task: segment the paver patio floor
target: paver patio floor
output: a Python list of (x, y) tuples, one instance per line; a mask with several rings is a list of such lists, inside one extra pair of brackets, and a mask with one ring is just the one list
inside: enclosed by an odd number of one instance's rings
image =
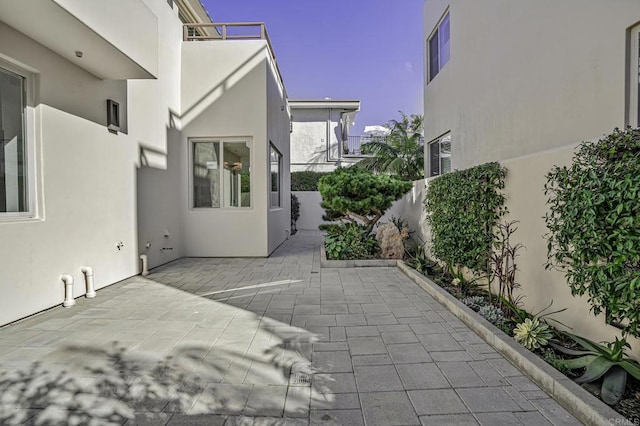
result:
[(96, 299), (79, 299), (74, 308), (56, 308), (0, 329), (0, 424), (128, 424), (279, 425), (283, 424), (404, 425), (571, 425), (580, 423), (462, 323), (395, 268), (319, 269), (319, 233), (299, 232), (267, 259), (216, 259), (184, 258), (153, 270), (147, 278), (134, 277), (99, 291)]

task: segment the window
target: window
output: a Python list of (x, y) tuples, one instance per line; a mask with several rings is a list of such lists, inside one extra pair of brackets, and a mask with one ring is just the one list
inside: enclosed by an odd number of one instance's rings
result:
[(280, 192), (281, 184), (281, 163), (282, 157), (279, 151), (270, 143), (270, 165), (271, 185), (271, 189), (270, 206), (273, 208), (277, 207), (281, 207), (281, 190)]
[(234, 208), (251, 206), (251, 180), (250, 165), (251, 141), (194, 141), (192, 154), (193, 164), (193, 208)]
[(432, 177), (447, 173), (451, 171), (451, 134), (449, 133), (433, 141), (429, 145), (429, 157), (430, 165), (429, 176)]
[(630, 102), (629, 109), (629, 125), (635, 127), (640, 127), (640, 25), (639, 25), (631, 29), (631, 39), (629, 45), (631, 50), (630, 53), (630, 62), (631, 66), (630, 73), (630, 89), (629, 98)]
[(450, 58), (450, 30), (449, 13), (447, 12), (434, 31), (432, 35), (428, 40), (428, 54), (429, 64), (428, 68), (429, 72), (429, 81), (433, 80), (438, 73), (448, 62)]
[(27, 103), (27, 81), (26, 77), (4, 67), (0, 66), (0, 216), (22, 216), (30, 212), (31, 206), (28, 177), (29, 177), (26, 125)]

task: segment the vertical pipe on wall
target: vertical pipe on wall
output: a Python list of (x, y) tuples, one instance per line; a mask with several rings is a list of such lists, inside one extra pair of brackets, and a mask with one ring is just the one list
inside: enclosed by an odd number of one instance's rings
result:
[(75, 301), (73, 295), (73, 287), (74, 281), (72, 276), (68, 274), (63, 274), (60, 278), (63, 283), (64, 283), (65, 287), (65, 298), (63, 302), (63, 307), (69, 307), (75, 305)]
[(148, 266), (148, 258), (146, 254), (141, 254), (140, 257), (141, 262), (142, 266), (142, 270), (141, 275), (143, 276), (147, 276), (149, 275)]
[(93, 276), (93, 271), (91, 267), (82, 267), (81, 270), (85, 277), (86, 291), (85, 297), (88, 298), (93, 298), (96, 296), (96, 292), (94, 287)]

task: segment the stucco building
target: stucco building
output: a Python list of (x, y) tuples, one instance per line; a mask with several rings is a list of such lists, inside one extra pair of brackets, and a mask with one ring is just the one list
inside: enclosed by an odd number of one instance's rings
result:
[(290, 113), (286, 92), (264, 25), (246, 27), (253, 39), (233, 39), (240, 29), (223, 25), (211, 26), (211, 19), (198, 0), (23, 0), (0, 2), (0, 293), (0, 326), (63, 302), (65, 289), (60, 276), (69, 274), (76, 298), (86, 292), (82, 267), (91, 268), (96, 289), (140, 273), (140, 254), (147, 255), (150, 268), (183, 256), (267, 256), (288, 237), (290, 223), (289, 186), (289, 147)]
[(572, 298), (561, 271), (545, 271), (546, 248), (544, 216), (546, 199), (543, 190), (545, 175), (554, 165), (569, 164), (576, 145), (582, 141), (598, 139), (618, 127), (640, 125), (639, 67), (640, 47), (640, 3), (635, 0), (594, 0), (532, 1), (488, 0), (480, 2), (465, 0), (429, 0), (424, 3), (425, 76), (424, 102), (425, 108), (426, 176), (433, 176), (455, 169), (463, 169), (491, 161), (499, 161), (508, 168), (507, 187), (507, 202), (511, 218), (521, 222), (515, 239), (525, 245), (518, 262), (518, 280), (522, 285), (525, 305), (531, 311), (537, 311), (553, 300), (555, 309), (570, 308), (556, 317), (575, 328), (574, 332), (609, 341), (615, 330), (590, 314), (586, 299)]

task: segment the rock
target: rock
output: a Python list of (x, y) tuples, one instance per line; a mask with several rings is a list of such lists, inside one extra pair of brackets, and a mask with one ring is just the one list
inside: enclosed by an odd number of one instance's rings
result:
[(401, 233), (393, 223), (386, 223), (379, 226), (376, 233), (376, 239), (381, 249), (381, 257), (385, 259), (402, 259), (404, 255), (404, 245), (403, 241), (408, 237), (408, 230), (405, 226)]

